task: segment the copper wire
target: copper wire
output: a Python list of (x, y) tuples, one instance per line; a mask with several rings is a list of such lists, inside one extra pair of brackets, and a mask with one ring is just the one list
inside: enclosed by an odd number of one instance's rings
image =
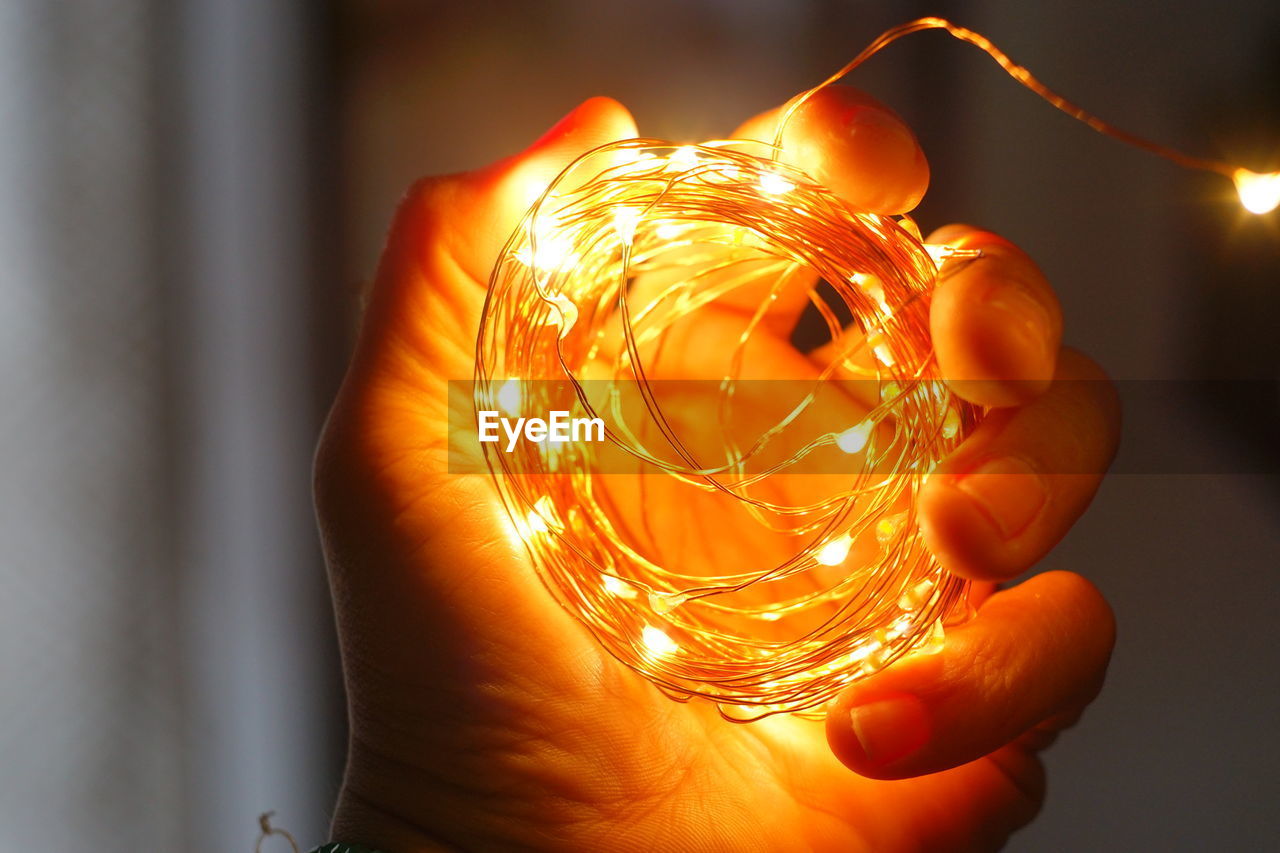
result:
[[(943, 571), (925, 548), (915, 522), (915, 499), (929, 471), (964, 439), (981, 417), (939, 378), (928, 329), (928, 304), (940, 268), (909, 219), (859, 213), (778, 156), (787, 124), (807, 100), (901, 36), (936, 28), (983, 50), (1020, 84), (1100, 133), (1185, 166), (1233, 175), (1233, 166), (1188, 156), (1115, 127), (1053, 92), (981, 35), (939, 18), (924, 18), (886, 31), (837, 73), (789, 102), (771, 144), (732, 139), (691, 146), (641, 138), (604, 145), (573, 162), (533, 205), (501, 253), (492, 273), (476, 350), (475, 409), (533, 416), (563, 408), (605, 421), (605, 442), (523, 443), (508, 453), (500, 445), (484, 444), (487, 467), (547, 589), (615, 657), (677, 700), (709, 699), (728, 720), (747, 721), (782, 712), (813, 713), (847, 685), (907, 654), (939, 648), (945, 623), (968, 615), (966, 582)], [(832, 336), (834, 357), (813, 376), (779, 376), (753, 362), (753, 346), (771, 334), (770, 307), (784, 290), (802, 287)], [(739, 309), (736, 337), (706, 358), (693, 423), (665, 364), (696, 355), (697, 337), (727, 305)], [(862, 394), (840, 384), (863, 379)], [(708, 506), (717, 526), (702, 528)]]
[[(926, 314), (938, 267), (914, 234), (893, 218), (856, 212), (801, 172), (768, 159), (766, 144), (731, 141), (679, 147), (657, 140), (629, 140), (598, 148), (567, 169), (530, 211), (505, 248), (492, 276), (477, 352), (476, 406), (497, 411), (517, 379), (521, 414), (568, 408), (606, 421), (608, 452), (588, 443), (523, 443), (510, 453), (488, 444), (486, 457), (505, 501), (549, 590), (616, 657), (677, 698), (703, 697), (737, 720), (816, 708), (853, 680), (940, 638), (943, 621), (964, 611), (966, 583), (945, 574), (926, 552), (915, 525), (913, 501), (926, 473), (961, 441), (978, 417), (937, 379)], [(767, 329), (767, 297), (716, 363), (728, 366), (699, 386), (699, 421), (686, 430), (658, 365), (670, 337), (696, 331), (699, 314), (762, 282), (808, 288), (842, 353), (814, 376), (769, 379), (747, 368), (747, 351)], [(619, 506), (653, 500), (654, 477), (666, 478), (666, 501), (689, 501), (696, 494), (736, 505), (734, 529), (698, 530), (696, 513), (682, 517), (687, 529), (656, 529)], [(662, 545), (664, 538), (758, 537), (790, 550), (776, 562), (728, 566)], [(846, 394), (836, 377), (853, 378), (879, 397), (857, 410), (862, 418), (834, 423), (833, 413), (854, 411), (852, 399), (832, 409), (817, 402), (825, 387)], [(734, 433), (735, 418), (762, 415), (756, 383), (777, 382), (764, 396), (795, 395), (743, 438)], [(838, 450), (839, 434), (862, 423), (867, 446), (853, 455)], [(770, 481), (803, 478), (803, 500), (779, 497)], [(854, 318), (846, 327), (837, 318), (837, 302)], [(715, 431), (720, 447), (707, 451), (706, 433)], [(830, 283), (830, 293), (817, 296), (817, 279)], [(835, 560), (844, 548), (860, 557)]]

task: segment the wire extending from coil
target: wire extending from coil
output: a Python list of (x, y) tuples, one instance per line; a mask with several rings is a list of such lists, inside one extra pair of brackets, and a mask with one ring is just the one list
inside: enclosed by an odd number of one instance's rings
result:
[[(785, 126), (808, 99), (905, 34), (937, 28), (984, 51), (1018, 82), (1094, 130), (1188, 168), (1212, 171), (1233, 179), (1245, 208), (1263, 214), (1280, 204), (1280, 177), (1190, 156), (1119, 129), (1056, 94), (981, 35), (939, 18), (923, 18), (886, 31), (836, 74), (789, 102), (771, 144), (732, 139), (693, 146), (640, 138), (606, 145), (580, 157), (536, 200), (494, 266), (477, 345), (475, 409), (518, 416), (560, 411), (603, 422), (604, 441), (484, 445), (486, 460), (518, 534), (551, 594), (617, 658), (676, 699), (707, 698), (730, 720), (747, 721), (782, 712), (815, 712), (845, 686), (906, 654), (939, 647), (945, 622), (967, 614), (966, 582), (945, 573), (926, 551), (916, 527), (915, 498), (926, 476), (976, 425), (981, 413), (955, 396), (937, 372), (928, 329), (928, 302), (939, 273), (957, 252), (923, 245), (912, 220), (855, 212), (825, 188), (778, 159)], [(822, 366), (786, 359), (768, 315), (781, 293), (802, 288), (825, 322), (835, 355)]]

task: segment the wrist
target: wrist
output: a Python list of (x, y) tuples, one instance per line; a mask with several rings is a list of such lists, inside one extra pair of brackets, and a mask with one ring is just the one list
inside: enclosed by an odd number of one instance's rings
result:
[(446, 844), (421, 827), (353, 791), (350, 786), (344, 784), (334, 811), (330, 836), (363, 846), (379, 853), (435, 853), (457, 849)]

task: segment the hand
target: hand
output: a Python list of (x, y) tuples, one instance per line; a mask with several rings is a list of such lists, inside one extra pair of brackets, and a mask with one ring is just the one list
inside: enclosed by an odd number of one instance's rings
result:
[[(975, 579), (976, 617), (949, 632), (940, 654), (908, 658), (849, 688), (829, 709), (826, 724), (778, 716), (748, 726), (725, 723), (707, 703), (676, 704), (609, 656), (543, 589), (523, 549), (506, 534), (502, 508), (488, 478), (447, 474), (448, 380), (472, 377), (475, 340), (489, 267), (529, 200), (575, 156), (599, 144), (636, 135), (632, 119), (618, 103), (598, 97), (582, 104), (526, 152), (472, 173), (429, 179), (413, 186), (396, 216), (350, 369), (324, 431), (316, 461), (316, 499), (336, 609), (349, 701), (351, 754), (332, 830), (336, 838), (397, 851), (437, 849), (714, 850), (718, 851), (991, 849), (1035, 815), (1044, 793), (1037, 755), (1098, 691), (1114, 637), (1110, 611), (1096, 590), (1078, 575), (1054, 571), (992, 595), (993, 583), (1025, 571), (1063, 535), (1090, 499), (1100, 476), (1056, 471), (1103, 471), (1114, 450), (1119, 415), (1102, 373), (1081, 355), (1059, 350), (1060, 314), (1051, 289), (1027, 257), (998, 237), (969, 229), (949, 229), (946, 241), (986, 249), (986, 256), (944, 280), (935, 296), (930, 320), (942, 372), (976, 403), (999, 406), (929, 482), (920, 501), (925, 540), (950, 570)], [(888, 111), (849, 89), (828, 89), (795, 118), (784, 140), (786, 156), (862, 209), (893, 214), (913, 207), (926, 189), (928, 169), (912, 134)], [(744, 125), (741, 134), (769, 133), (777, 111)]]

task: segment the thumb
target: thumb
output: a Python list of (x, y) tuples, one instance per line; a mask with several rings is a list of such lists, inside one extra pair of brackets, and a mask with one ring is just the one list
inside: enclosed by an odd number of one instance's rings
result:
[(948, 632), (944, 649), (936, 655), (912, 655), (848, 689), (829, 708), (827, 720), (827, 737), (836, 757), (856, 772), (873, 778), (894, 779), (924, 775), (965, 764), (997, 750), (1052, 718), (1068, 720), (1098, 694), (1114, 641), (1114, 624), (1110, 609), (1096, 588), (1081, 576), (1067, 572), (1049, 572), (991, 596), (970, 621)]

